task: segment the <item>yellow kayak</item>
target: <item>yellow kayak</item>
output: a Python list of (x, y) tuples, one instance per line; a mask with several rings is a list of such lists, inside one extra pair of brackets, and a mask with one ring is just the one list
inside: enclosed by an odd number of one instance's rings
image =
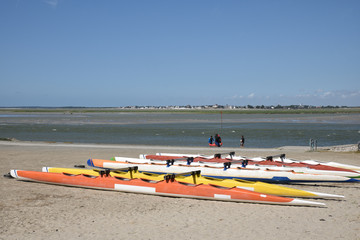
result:
[(201, 176), (200, 171), (197, 171), (179, 174), (158, 174), (147, 172), (139, 172), (136, 167), (121, 169), (108, 170), (104, 169), (67, 168), (43, 167), (42, 172), (62, 173), (76, 175), (82, 174), (85, 175), (98, 176), (106, 174), (112, 177), (125, 178), (129, 179), (138, 178), (159, 181), (166, 179), (169, 180), (174, 179), (179, 182), (194, 184), (203, 184), (212, 185), (230, 188), (236, 187), (260, 193), (281, 196), (311, 198), (342, 198), (345, 196), (338, 195), (314, 192), (307, 191), (265, 183), (257, 181), (255, 182), (236, 179), (224, 179)]

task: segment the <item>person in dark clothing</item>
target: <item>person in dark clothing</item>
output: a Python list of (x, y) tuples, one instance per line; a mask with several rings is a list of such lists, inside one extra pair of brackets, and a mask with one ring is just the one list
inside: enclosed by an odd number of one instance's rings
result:
[(244, 136), (241, 136), (240, 142), (240, 146), (243, 147), (244, 147), (245, 140)]
[(218, 133), (217, 135), (216, 133), (215, 138), (215, 145), (219, 147), (221, 146), (221, 138)]

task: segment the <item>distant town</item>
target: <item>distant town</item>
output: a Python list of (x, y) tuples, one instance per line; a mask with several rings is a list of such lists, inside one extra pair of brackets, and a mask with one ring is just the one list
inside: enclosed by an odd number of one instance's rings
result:
[(142, 110), (186, 110), (220, 110), (218, 109), (230, 110), (234, 109), (235, 110), (260, 109), (268, 110), (279, 109), (288, 110), (292, 109), (296, 110), (301, 109), (343, 109), (360, 108), (360, 106), (335, 106), (329, 105), (325, 106), (303, 105), (271, 105), (267, 106), (263, 105), (247, 105), (243, 106), (231, 105), (226, 104), (226, 105), (215, 104), (213, 105), (176, 105), (158, 106), (152, 105), (148, 106), (134, 105), (130, 106), (108, 107), (95, 107), (73, 106), (52, 107), (40, 106), (28, 106), (6, 107), (0, 107), (0, 109), (120, 109), (129, 110), (133, 109)]
[(74, 106), (52, 107), (34, 106), (0, 107), (0, 112), (25, 112), (29, 113), (32, 112), (36, 113), (57, 112), (66, 114), (94, 112), (102, 113), (123, 112), (127, 112), (131, 111), (138, 112), (164, 112), (211, 113), (215, 113), (219, 112), (224, 113), (252, 113), (257, 114), (261, 113), (266, 114), (271, 114), (284, 113), (289, 114), (316, 113), (320, 114), (325, 113), (331, 114), (336, 113), (353, 113), (360, 114), (360, 106), (356, 107), (352, 106), (330, 106), (294, 105), (272, 105), (268, 106), (262, 105), (248, 105), (242, 106), (213, 104), (215, 105), (180, 105), (158, 106), (136, 106), (138, 105), (130, 106), (108, 107), (90, 107)]
[(216, 104), (212, 105), (206, 105), (194, 106), (190, 105), (180, 106), (132, 106), (118, 107), (121, 109), (167, 109), (172, 110), (172, 109), (176, 110), (177, 109), (182, 110), (180, 109), (187, 110), (192, 109), (199, 110), (226, 109), (230, 109), (228, 110), (235, 109), (243, 110), (248, 109), (324, 109), (345, 108), (357, 108), (359, 107), (337, 106), (323, 106), (301, 105), (285, 105), (287, 106), (278, 105), (274, 106), (274, 105), (267, 106), (263, 105), (248, 105), (244, 106), (228, 105), (223, 105)]

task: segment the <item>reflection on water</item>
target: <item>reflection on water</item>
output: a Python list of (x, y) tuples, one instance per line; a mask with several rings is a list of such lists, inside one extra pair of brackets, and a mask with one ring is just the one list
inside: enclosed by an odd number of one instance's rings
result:
[(288, 145), (308, 146), (310, 137), (318, 140), (318, 146), (325, 146), (357, 143), (360, 139), (360, 114), (325, 115), (316, 115), (312, 114), (292, 115), (278, 114), (274, 115), (260, 114), (224, 114), (221, 119), (220, 115), (214, 114), (134, 113), (81, 114), (65, 114), (56, 113), (52, 114), (8, 114), (0, 115), (0, 137), (15, 138), (21, 140), (93, 143), (134, 144), (184, 146), (207, 146), (207, 139), (218, 132), (222, 138), (225, 147), (239, 147), (241, 134), (245, 136), (245, 147), (278, 147)]

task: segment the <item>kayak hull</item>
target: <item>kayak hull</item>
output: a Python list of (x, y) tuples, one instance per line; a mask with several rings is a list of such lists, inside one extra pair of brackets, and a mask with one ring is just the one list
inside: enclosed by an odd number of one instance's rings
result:
[(70, 175), (72, 174), (54, 173), (17, 170), (11, 170), (10, 173), (12, 177), (20, 179), (71, 186), (89, 187), (93, 188), (114, 190), (117, 191), (155, 195), (176, 197), (180, 197), (226, 201), (243, 202), (262, 203), (271, 204), (290, 205), (313, 206), (324, 206), (323, 203), (302, 200), (262, 194), (238, 188), (222, 188), (201, 184), (197, 185), (180, 183), (176, 181), (152, 181), (140, 179), (125, 179), (108, 176)]
[(137, 166), (139, 171), (144, 171), (158, 174), (169, 173), (180, 173), (192, 171), (201, 171), (202, 175), (208, 177), (212, 177), (224, 179), (241, 179), (251, 181), (259, 181), (273, 183), (307, 182), (358, 182), (358, 180), (350, 178), (338, 176), (297, 173), (290, 171), (253, 170), (233, 168), (223, 169), (225, 168), (208, 167), (198, 167), (189, 165), (179, 166), (172, 165), (168, 166), (164, 164), (156, 164), (124, 162), (96, 159), (88, 159), (87, 164), (92, 167), (96, 167), (113, 169), (120, 168)]
[[(195, 161), (187, 162), (188, 165), (199, 166), (224, 167), (224, 163), (231, 163), (231, 168), (245, 168), (251, 170), (263, 170), (286, 171), (291, 171), (299, 173), (319, 174), (324, 175), (332, 175), (345, 177), (352, 178), (360, 178), (360, 173), (351, 171), (345, 169), (327, 170), (323, 170), (311, 168), (303, 166), (297, 166), (281, 165), (277, 164), (270, 165), (271, 163), (267, 165), (257, 164), (251, 163), (245, 166), (241, 163), (234, 161), (233, 162), (227, 161), (222, 161), (216, 162), (216, 159), (201, 161), (195, 158)], [(160, 160), (159, 158), (158, 160), (154, 154), (155, 158), (145, 158), (139, 159), (131, 158), (131, 161), (135, 163), (152, 163), (165, 164), (167, 160), (161, 160), (164, 158), (162, 155)], [(175, 162), (172, 162), (173, 165), (184, 165), (185, 160), (181, 160), (171, 159)], [(125, 161), (130, 158), (118, 157), (114, 157), (114, 161)], [(165, 159), (170, 158), (166, 156)]]
[[(231, 188), (235, 187), (266, 194), (281, 196), (291, 197), (312, 198), (344, 198), (344, 196), (338, 195), (314, 192), (306, 191), (293, 188), (286, 187), (260, 182), (253, 182), (236, 179), (231, 179), (225, 180), (223, 179), (206, 177), (195, 174), (190, 175), (192, 176), (176, 175), (175, 180), (179, 182), (189, 183), (194, 184), (200, 184), (215, 185), (224, 187)], [(113, 177), (132, 178), (139, 178), (159, 181), (165, 179), (166, 174), (154, 174), (145, 172), (133, 171), (110, 171), (109, 175)], [(95, 176), (99, 176), (102, 174), (97, 170), (88, 169), (70, 168), (65, 168), (43, 167), (42, 171), (45, 172), (61, 173), (76, 174), (86, 174)]]
[(242, 157), (233, 157), (235, 156), (224, 158), (215, 158), (214, 155), (206, 157), (205, 156), (190, 154), (180, 154), (162, 153), (158, 153), (155, 155), (151, 155), (141, 154), (140, 158), (144, 159), (163, 160), (178, 159), (192, 157), (194, 162), (215, 163), (219, 163), (230, 162), (237, 165), (241, 166), (243, 160), (247, 160), (247, 167), (252, 167), (273, 168), (274, 170), (278, 168), (286, 169), (298, 172), (301, 172), (317, 174), (332, 175), (342, 176), (352, 178), (360, 178), (360, 173), (355, 166), (342, 164), (331, 163), (321, 163), (314, 161), (305, 161), (301, 162), (289, 159), (277, 159), (267, 160), (263, 158), (254, 158), (250, 159)]

